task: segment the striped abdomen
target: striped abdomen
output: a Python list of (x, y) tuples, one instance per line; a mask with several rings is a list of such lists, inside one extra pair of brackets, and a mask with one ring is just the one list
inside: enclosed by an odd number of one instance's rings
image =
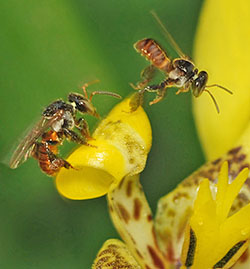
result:
[[(56, 174), (64, 164), (64, 161), (61, 159), (56, 157), (54, 154), (56, 154), (58, 150), (57, 149), (58, 146), (61, 142), (56, 132), (55, 132), (51, 130), (43, 134), (41, 142), (36, 144), (35, 149), (33, 155), (34, 158), (38, 160), (40, 168), (42, 169), (42, 171), (51, 176)], [(51, 154), (50, 158), (49, 155), (48, 150)]]
[(62, 166), (61, 161), (60, 159), (56, 159), (56, 157), (52, 162), (49, 158), (48, 154), (46, 150), (46, 144), (44, 143), (37, 145), (37, 153), (36, 153), (40, 168), (42, 169), (42, 171), (49, 175), (53, 175), (57, 173)]
[(151, 62), (154, 66), (163, 71), (169, 73), (172, 69), (172, 65), (171, 61), (168, 57), (164, 51), (156, 41), (152, 39), (147, 38), (137, 42), (134, 46), (137, 51), (139, 52)]

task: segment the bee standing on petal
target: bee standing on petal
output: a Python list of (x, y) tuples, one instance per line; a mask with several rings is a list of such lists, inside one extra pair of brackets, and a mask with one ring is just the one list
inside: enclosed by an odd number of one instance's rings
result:
[[(41, 170), (50, 176), (54, 176), (62, 167), (69, 169), (74, 167), (61, 157), (57, 156), (58, 150), (58, 146), (63, 144), (63, 140), (67, 139), (81, 145), (92, 146), (86, 142), (91, 138), (87, 121), (83, 117), (77, 118), (77, 113), (91, 115), (98, 118), (100, 117), (95, 107), (92, 103), (92, 97), (98, 94), (109, 95), (117, 98), (121, 98), (121, 96), (115, 93), (104, 91), (93, 91), (89, 98), (86, 91), (88, 85), (87, 83), (82, 87), (84, 95), (76, 93), (69, 93), (68, 98), (68, 103), (60, 99), (55, 101), (46, 107), (42, 114), (42, 118), (40, 120), (22, 140), (12, 155), (10, 162), (10, 167), (14, 169), (18, 167), (21, 163), (25, 161), (30, 157), (37, 159)], [(75, 128), (78, 132), (78, 133), (73, 129)]]

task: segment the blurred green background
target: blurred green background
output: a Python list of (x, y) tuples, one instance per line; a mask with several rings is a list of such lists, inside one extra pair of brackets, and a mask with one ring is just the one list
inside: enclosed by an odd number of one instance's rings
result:
[[(16, 170), (11, 170), (5, 163), (7, 154), (15, 145), (23, 132), (38, 119), (41, 112), (46, 105), (58, 98), (65, 98), (70, 90), (81, 91), (80, 87), (85, 83), (98, 78), (101, 82), (90, 87), (90, 90), (98, 89), (115, 91), (124, 97), (132, 92), (128, 82), (138, 82), (140, 71), (149, 63), (133, 49), (133, 43), (144, 37), (154, 37), (175, 57), (160, 28), (150, 14), (150, 10), (154, 9), (172, 34), (185, 53), (192, 56), (192, 46), (202, 3), (202, 0), (171, 0), (167, 1), (131, 0), (70, 0), (46, 0), (42, 1), (22, 0), (9, 0), (0, 2), (1, 15), (0, 20), (1, 27), (0, 60), (0, 121), (1, 125), (0, 140), (0, 157), (3, 162), (0, 166), (0, 268), (90, 268), (94, 257), (104, 241), (109, 238), (118, 236), (112, 225), (108, 214), (105, 197), (87, 201), (70, 201), (62, 199), (54, 188), (53, 180), (41, 172), (35, 160), (30, 159)], [(141, 180), (147, 196), (154, 212), (159, 198), (171, 190), (184, 178), (204, 162), (204, 158), (197, 137), (191, 111), (191, 93), (176, 96), (173, 90), (162, 102), (151, 107), (145, 104), (153, 129), (153, 145), (146, 168), (142, 175)], [(118, 101), (110, 97), (96, 96), (94, 102), (100, 114), (105, 115)], [(88, 118), (93, 128), (96, 122), (93, 118)], [(147, 102), (154, 97), (149, 95)], [(65, 153), (70, 148), (66, 145)]]

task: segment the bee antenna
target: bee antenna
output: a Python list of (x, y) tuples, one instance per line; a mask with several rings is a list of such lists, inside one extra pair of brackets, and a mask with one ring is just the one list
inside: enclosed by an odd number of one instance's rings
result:
[(88, 99), (88, 97), (86, 89), (88, 86), (93, 84), (98, 83), (101, 81), (97, 79), (92, 81), (91, 81), (84, 84), (82, 87), (85, 97)]
[(219, 112), (220, 114), (220, 110), (215, 98), (214, 97), (211, 93), (211, 92), (205, 89), (204, 91), (208, 92), (208, 93), (212, 99), (216, 108), (218, 114)]
[(224, 90), (225, 91), (232, 95), (233, 93), (233, 92), (226, 88), (218, 84), (214, 84), (206, 86), (206, 88), (211, 87), (217, 87)]
[(121, 99), (122, 97), (118, 94), (112, 92), (104, 91), (95, 91), (91, 93), (89, 100), (91, 101), (94, 95), (98, 94), (103, 95), (107, 95), (112, 96), (116, 98)]
[(166, 37), (170, 42), (173, 47), (179, 55), (180, 56), (184, 58), (187, 56), (182, 52), (182, 51), (172, 36), (162, 22), (159, 17), (154, 10), (151, 10), (150, 12), (162, 29)]

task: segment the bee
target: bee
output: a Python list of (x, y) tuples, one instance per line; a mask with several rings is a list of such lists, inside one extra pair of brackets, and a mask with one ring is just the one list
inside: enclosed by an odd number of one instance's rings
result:
[(65, 160), (61, 158), (56, 155), (58, 152), (58, 146), (62, 144), (63, 140), (61, 133), (53, 131), (54, 130), (50, 130), (47, 132), (43, 133), (42, 137), (41, 142), (34, 142), (33, 147), (31, 151), (31, 156), (37, 160), (42, 171), (43, 171), (48, 175), (52, 176), (56, 174), (60, 169), (62, 167), (64, 167), (68, 169), (74, 167), (71, 165)]
[[(199, 71), (189, 57), (183, 54), (183, 53), (171, 35), (164, 26), (155, 12), (151, 11), (152, 14), (163, 29), (169, 40), (180, 57), (171, 60), (168, 55), (154, 39), (146, 38), (139, 41), (134, 44), (134, 48), (151, 63), (150, 65), (143, 70), (141, 74), (142, 80), (135, 86), (131, 84), (136, 90), (139, 90), (131, 105), (132, 110), (136, 110), (139, 105), (143, 102), (143, 96), (145, 92), (156, 92), (156, 98), (150, 102), (150, 105), (155, 104), (162, 100), (166, 94), (168, 88), (172, 87), (176, 87), (180, 89), (176, 93), (177, 95), (183, 92), (193, 91), (191, 92), (195, 97), (199, 97), (203, 92), (207, 92), (214, 102), (217, 112), (220, 112), (218, 105), (214, 97), (208, 88), (215, 87), (221, 88), (230, 94), (233, 92), (222, 86), (217, 84), (207, 85), (208, 77), (208, 73), (205, 71)], [(166, 77), (161, 83), (155, 85), (145, 86), (152, 80), (156, 68), (163, 72)]]
[[(112, 96), (116, 98), (121, 98), (121, 96), (115, 93), (106, 91), (95, 91), (91, 93), (90, 97), (88, 97), (86, 89), (89, 85), (87, 82), (82, 88), (85, 95), (71, 92), (68, 96), (68, 103), (60, 99), (55, 101), (46, 107), (42, 114), (41, 118), (37, 123), (27, 134), (17, 147), (12, 156), (9, 164), (10, 168), (14, 169), (16, 168), (30, 157), (32, 157), (38, 160), (41, 170), (50, 176), (54, 176), (62, 167), (68, 168), (74, 168), (67, 161), (57, 156), (58, 152), (58, 146), (63, 144), (64, 139), (88, 146), (87, 140), (91, 139), (87, 121), (83, 117), (77, 118), (77, 113), (91, 115), (98, 118), (100, 117), (91, 101), (93, 96), (99, 94)], [(76, 133), (73, 129), (79, 130), (80, 134)]]

